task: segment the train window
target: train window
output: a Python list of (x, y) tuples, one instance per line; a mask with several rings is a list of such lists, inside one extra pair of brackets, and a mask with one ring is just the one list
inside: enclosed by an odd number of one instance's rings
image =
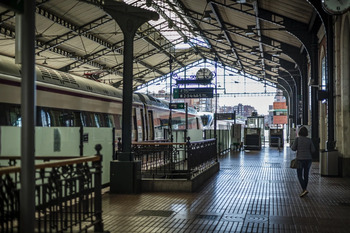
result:
[(82, 126), (86, 127), (87, 125), (87, 118), (86, 120), (87, 117), (85, 113), (83, 112), (80, 113), (80, 118), (82, 125)]
[(181, 118), (179, 117), (173, 117), (171, 121), (171, 122), (173, 129), (180, 129), (181, 127)]
[(142, 124), (142, 131), (143, 139), (142, 139), (143, 141), (147, 140), (148, 136), (147, 137), (148, 133), (148, 128), (146, 123), (145, 125), (145, 121), (144, 110), (142, 109), (140, 109), (140, 112)]
[(94, 115), (94, 120), (97, 127), (103, 127), (103, 124), (100, 114), (96, 113)]
[(21, 110), (19, 106), (10, 106), (9, 109), (9, 113), (10, 125), (13, 126), (17, 126), (21, 127), (22, 126), (21, 123)]
[(115, 128), (118, 130), (122, 129), (121, 128), (122, 122), (122, 118), (120, 114), (115, 114), (114, 116), (113, 114)]
[(95, 122), (97, 127), (113, 127), (113, 116), (111, 115), (100, 113), (95, 113), (94, 116)]
[(69, 112), (63, 111), (65, 112), (61, 112), (60, 119), (62, 127), (63, 126), (70, 127), (74, 126), (74, 121), (75, 123), (74, 116), (73, 112)]
[(162, 127), (167, 126), (168, 126), (168, 124), (169, 120), (167, 119), (160, 119), (160, 123)]
[(137, 109), (133, 108), (132, 115), (132, 139), (135, 141), (137, 141), (138, 134), (137, 133), (137, 123), (136, 110)]
[(149, 134), (150, 138), (149, 136), (148, 140), (154, 140), (154, 126), (153, 121), (154, 123), (153, 118), (153, 113), (152, 111), (148, 111), (149, 128)]
[(0, 104), (0, 124), (1, 126), (6, 125), (8, 125), (7, 118), (7, 112), (6, 108), (7, 109), (5, 104)]
[(99, 127), (114, 127), (113, 121), (114, 123), (113, 115), (105, 114), (101, 114), (103, 113), (99, 114), (101, 118), (101, 122), (103, 122), (103, 124)]
[(137, 130), (137, 119), (136, 115), (133, 115), (132, 119), (133, 118), (132, 124), (132, 128), (133, 130)]
[(1, 104), (0, 111), (0, 123), (1, 125), (12, 126), (21, 126), (21, 110), (20, 105), (13, 105), (5, 104)]
[(75, 127), (79, 127), (82, 126), (81, 120), (80, 117), (80, 112), (76, 111), (75, 111), (73, 112), (72, 112), (74, 119), (74, 125)]
[(80, 117), (82, 124), (82, 126), (87, 127), (96, 127), (96, 125), (95, 121), (93, 117), (94, 114), (92, 113), (86, 112), (82, 112), (80, 113)]
[(37, 126), (50, 127), (51, 125), (51, 120), (49, 112), (46, 109), (38, 107), (37, 110)]
[(49, 112), (52, 124), (52, 126), (61, 126), (59, 118), (60, 114), (61, 113), (57, 110), (55, 110), (51, 109)]
[(60, 110), (54, 109), (56, 110), (51, 110), (49, 111), (52, 124), (50, 125), (52, 126), (65, 127), (69, 127), (74, 126), (74, 121), (75, 123), (73, 112), (63, 111), (65, 110)]
[(192, 117), (188, 119), (188, 129), (194, 129), (195, 128), (195, 124), (196, 124), (195, 118)]
[(209, 114), (204, 114), (206, 115), (201, 115), (201, 119), (204, 126), (210, 126), (210, 124), (213, 120), (213, 116)]

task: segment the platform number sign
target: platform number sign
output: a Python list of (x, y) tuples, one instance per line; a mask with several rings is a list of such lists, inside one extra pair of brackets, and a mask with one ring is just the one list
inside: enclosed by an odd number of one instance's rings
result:
[(173, 92), (173, 97), (176, 98), (213, 98), (213, 92), (214, 88), (175, 88)]
[(172, 109), (184, 109), (185, 108), (185, 104), (183, 103), (169, 103), (169, 108)]

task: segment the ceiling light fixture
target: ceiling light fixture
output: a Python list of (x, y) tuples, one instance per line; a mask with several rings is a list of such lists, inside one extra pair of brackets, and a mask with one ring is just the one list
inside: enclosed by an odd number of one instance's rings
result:
[(255, 35), (254, 28), (255, 30), (255, 25), (249, 25), (248, 24), (247, 29), (245, 33), (247, 36), (250, 35)]
[(252, 52), (251, 50), (250, 54), (257, 54), (259, 51), (260, 53), (259, 48), (258, 46), (253, 46), (252, 48)]
[(184, 43), (188, 43), (188, 38), (189, 37), (185, 36), (184, 36), (183, 40), (184, 38)]
[(204, 11), (203, 20), (210, 20), (211, 19), (210, 12), (211, 11)]
[(277, 57), (281, 55), (281, 52), (279, 51), (275, 51), (277, 52), (271, 55)]
[(223, 41), (224, 39), (224, 34), (218, 34), (217, 41)]

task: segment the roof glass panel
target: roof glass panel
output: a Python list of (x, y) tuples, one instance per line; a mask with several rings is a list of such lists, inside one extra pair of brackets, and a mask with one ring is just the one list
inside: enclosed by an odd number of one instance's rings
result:
[[(209, 47), (206, 41), (201, 37), (193, 34), (188, 30), (186, 25), (191, 25), (187, 18), (178, 16), (180, 15), (175, 12), (181, 12), (181, 9), (175, 4), (169, 3), (165, 1), (151, 1), (153, 5), (156, 5), (156, 7), (148, 7), (146, 2), (142, 1), (128, 0), (124, 0), (126, 4), (145, 9), (152, 11), (156, 11), (158, 10), (162, 11), (158, 20), (156, 21), (151, 20), (149, 23), (151, 25), (156, 29), (168, 40), (173, 43), (176, 41), (183, 40), (183, 42), (174, 44), (174, 49), (187, 49), (196, 46)], [(175, 26), (181, 29), (181, 33), (173, 28)], [(167, 18), (162, 17), (165, 15)], [(170, 8), (169, 4), (172, 4)]]

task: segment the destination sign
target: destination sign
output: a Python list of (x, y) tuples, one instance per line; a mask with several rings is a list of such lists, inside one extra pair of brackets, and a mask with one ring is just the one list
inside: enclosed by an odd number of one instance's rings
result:
[(235, 118), (235, 113), (217, 113), (217, 120), (234, 120)]
[(213, 98), (213, 92), (214, 88), (174, 88), (173, 91), (173, 97), (176, 98)]
[(169, 109), (184, 109), (185, 104), (183, 103), (169, 103)]
[(176, 81), (176, 85), (187, 84), (211, 84), (212, 80), (210, 79), (195, 79), (197, 80), (189, 79), (177, 79)]

